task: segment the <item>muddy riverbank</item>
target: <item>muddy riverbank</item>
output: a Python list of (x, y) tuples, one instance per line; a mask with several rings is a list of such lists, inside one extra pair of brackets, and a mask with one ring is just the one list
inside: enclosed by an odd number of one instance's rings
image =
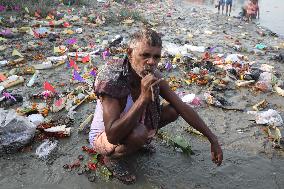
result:
[[(75, 161), (80, 153), (88, 160), (88, 155), (82, 152), (81, 146), (88, 145), (88, 134), (78, 133), (78, 128), (85, 118), (94, 111), (96, 101), (90, 101), (81, 105), (76, 111), (74, 123), (71, 129), (71, 136), (59, 140), (57, 148), (47, 160), (41, 160), (34, 154), (41, 141), (33, 142), (30, 147), (19, 153), (7, 155), (1, 154), (0, 161), (0, 189), (25, 188), (41, 188), (45, 189), (60, 188), (64, 189), (119, 188), (266, 188), (281, 188), (284, 184), (284, 153), (282, 149), (274, 149), (271, 142), (263, 131), (264, 126), (256, 125), (253, 117), (245, 112), (252, 110), (253, 105), (264, 99), (269, 103), (265, 110), (274, 109), (284, 118), (284, 108), (283, 97), (272, 91), (262, 92), (251, 87), (237, 88), (231, 80), (228, 89), (216, 91), (230, 103), (232, 107), (244, 111), (236, 111), (226, 110), (209, 105), (202, 99), (202, 105), (194, 108), (200, 115), (212, 130), (219, 137), (224, 153), (224, 160), (222, 166), (217, 167), (211, 162), (209, 142), (205, 138), (183, 131), (188, 126), (181, 118), (163, 129), (174, 136), (179, 135), (185, 138), (190, 144), (195, 154), (188, 156), (167, 146), (159, 139), (155, 139), (153, 143), (157, 150), (155, 154), (140, 154), (129, 158), (131, 167), (138, 177), (136, 185), (126, 186), (113, 178), (107, 182), (97, 177), (96, 182), (90, 182), (86, 175), (78, 175), (77, 170), (68, 171), (63, 168), (64, 164), (69, 164)], [(244, 61), (256, 67), (266, 64), (271, 65), (279, 80), (283, 80), (284, 66), (283, 62), (271, 58), (283, 53), (284, 43), (283, 39), (268, 31), (263, 30), (252, 23), (246, 23), (240, 20), (215, 14), (212, 10), (192, 5), (184, 1), (165, 1), (155, 3), (146, 3), (133, 5), (149, 23), (162, 34), (165, 48), (167, 43), (173, 43), (180, 47), (186, 44), (198, 46), (210, 47), (212, 55), (223, 54), (242, 54), (246, 57)], [(44, 45), (41, 51), (46, 57), (53, 56), (53, 46), (61, 45), (65, 39), (73, 37), (78, 38), (78, 44), (82, 46), (100, 39), (100, 44), (104, 40), (111, 40), (114, 36), (119, 34), (127, 40), (129, 34), (138, 29), (143, 25), (141, 20), (134, 20), (133, 24), (106, 23), (101, 25), (84, 24), (80, 14), (81, 7), (76, 7), (71, 14), (80, 16), (78, 27), (83, 28), (83, 34), (63, 35), (59, 41), (49, 42), (45, 39), (35, 39), (31, 36), (14, 39), (9, 39), (4, 44), (7, 48), (1, 55), (4, 60), (12, 59), (10, 55), (20, 39), (25, 45), (29, 41), (43, 41)], [(22, 94), (28, 102), (28, 95), (43, 91), (43, 82), (48, 81), (55, 86), (59, 92), (78, 86), (71, 83), (72, 72), (64, 64), (53, 69), (43, 70), (34, 87), (28, 89), (25, 85), (10, 89), (12, 93)], [(183, 81), (181, 85), (177, 87), (177, 91), (195, 94), (204, 100), (204, 93), (210, 89), (210, 84), (205, 85), (189, 84)], [(183, 67), (178, 65), (175, 69), (162, 72), (169, 78), (174, 76), (177, 81), (185, 77)], [(93, 56), (91, 64), (99, 67), (105, 62), (101, 56)], [(205, 52), (188, 51), (189, 56), (195, 59), (201, 59)], [(104, 6), (98, 3), (96, 8), (88, 10), (90, 12), (100, 12)], [(254, 47), (258, 44), (263, 44), (267, 47), (261, 50)], [(236, 49), (236, 40), (243, 50)], [(64, 29), (60, 28), (53, 30), (59, 33)], [(67, 115), (66, 110), (56, 114)], [(28, 56), (28, 52), (22, 51), (23, 55)], [(27, 76), (25, 83), (29, 80), (31, 76)], [(262, 31), (265, 35), (260, 35), (258, 31)], [(37, 61), (32, 61), (28, 63), (32, 65)], [(84, 64), (77, 63), (83, 69)], [(59, 88), (61, 83), (66, 84)], [(38, 54), (36, 50), (32, 54)], [(117, 4), (110, 4), (111, 7)], [(27, 48), (23, 44), (23, 49)]]

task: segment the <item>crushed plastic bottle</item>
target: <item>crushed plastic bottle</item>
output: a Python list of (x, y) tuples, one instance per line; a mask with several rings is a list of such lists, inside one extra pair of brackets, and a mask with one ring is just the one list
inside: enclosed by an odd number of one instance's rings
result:
[(39, 72), (37, 69), (34, 74), (31, 78), (27, 84), (28, 88), (29, 87), (33, 86), (39, 73)]

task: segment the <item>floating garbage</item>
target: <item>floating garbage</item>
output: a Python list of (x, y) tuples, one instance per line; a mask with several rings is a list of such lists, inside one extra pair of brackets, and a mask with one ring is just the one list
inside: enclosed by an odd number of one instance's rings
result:
[(279, 95), (284, 97), (284, 90), (278, 86), (274, 86), (274, 88), (273, 88)]
[(245, 57), (243, 55), (239, 54), (230, 54), (225, 58), (225, 62), (228, 63), (242, 62), (240, 61)]
[(19, 94), (11, 94), (7, 92), (2, 92), (2, 97), (0, 97), (0, 108), (9, 108), (14, 105), (22, 102), (23, 101), (23, 97)]
[(182, 55), (187, 55), (188, 53), (188, 51), (198, 52), (202, 53), (206, 51), (204, 50), (207, 49), (203, 46), (197, 46), (186, 44), (182, 46), (176, 45), (178, 44), (170, 43), (166, 43), (162, 46), (164, 46), (164, 49), (163, 50), (171, 55), (181, 54)]
[(249, 86), (250, 85), (256, 82), (255, 81), (255, 80), (244, 81), (242, 80), (238, 80), (235, 82), (236, 86), (241, 87)]
[(194, 106), (200, 106), (202, 101), (201, 100), (201, 99), (194, 94), (188, 94), (186, 95), (181, 98), (183, 102), (190, 104)]
[(7, 60), (4, 60), (0, 61), (0, 67), (3, 67), (7, 65), (8, 63), (8, 61)]
[(283, 128), (279, 128), (274, 126), (271, 126), (264, 128), (264, 130), (267, 134), (270, 140), (272, 140), (273, 144), (273, 148), (283, 148), (283, 145), (281, 145), (281, 142), (283, 142), (284, 132), (283, 133)]
[(54, 151), (58, 144), (58, 141), (56, 140), (52, 141), (48, 139), (47, 140), (43, 140), (45, 141), (36, 149), (36, 153), (35, 153), (38, 157), (43, 159), (47, 159), (50, 154)]
[(90, 114), (80, 125), (78, 128), (78, 132), (82, 132), (82, 131), (86, 130), (87, 125), (91, 122), (93, 118), (93, 114)]
[(24, 78), (21, 76), (14, 75), (10, 76), (4, 81), (0, 83), (0, 86), (3, 86), (4, 88), (5, 89), (15, 86), (24, 82)]
[(27, 84), (27, 87), (29, 87), (33, 86), (38, 76), (39, 72), (37, 69), (34, 74), (31, 78)]
[(158, 137), (160, 138), (168, 144), (181, 150), (182, 150), (182, 152), (188, 155), (193, 155), (194, 153), (191, 148), (191, 147), (187, 141), (183, 138), (180, 136), (173, 137), (168, 134), (168, 133), (163, 131), (159, 131), (158, 133)]
[(281, 116), (280, 115), (276, 110), (270, 109), (269, 110), (261, 112), (253, 111), (249, 111), (246, 113), (250, 114), (255, 115), (255, 120), (257, 124), (261, 124), (266, 125), (276, 126), (278, 127), (283, 125), (283, 121)]
[(42, 114), (32, 114), (28, 116), (28, 118), (33, 124), (37, 126), (44, 122), (44, 116), (43, 118)]
[(263, 44), (258, 44), (254, 47), (260, 50), (264, 50), (267, 49), (267, 46)]
[(50, 128), (44, 129), (45, 132), (51, 134), (51, 136), (66, 137), (71, 135), (71, 128), (66, 126), (67, 125), (62, 125), (58, 126), (55, 126)]
[(266, 100), (266, 99), (263, 100), (253, 106), (253, 108), (255, 111), (259, 111), (262, 110), (267, 107), (268, 103)]
[(14, 110), (5, 110), (0, 108), (0, 153), (8, 152), (8, 153), (17, 151), (21, 148), (27, 145), (31, 141), (34, 136), (36, 130), (36, 126), (32, 123), (29, 120), (29, 119), (23, 116), (19, 116)]
[(259, 69), (264, 72), (273, 72), (274, 68), (273, 66), (266, 64), (262, 64)]

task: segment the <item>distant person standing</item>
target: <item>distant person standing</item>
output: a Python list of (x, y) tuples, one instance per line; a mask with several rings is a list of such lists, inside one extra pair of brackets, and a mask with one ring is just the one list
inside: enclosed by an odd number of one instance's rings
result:
[[(231, 13), (232, 3), (233, 0), (223, 0), (225, 1), (226, 9), (226, 15), (228, 15), (230, 16)], [(228, 13), (228, 7), (229, 9), (229, 14)]]
[(245, 21), (251, 21), (253, 19), (258, 18), (259, 20), (259, 11), (260, 13), (259, 9), (258, 0), (249, 0), (245, 3), (244, 4), (242, 8), (242, 11), (240, 13), (241, 18)]
[(220, 12), (221, 6), (222, 8), (222, 15), (224, 11), (225, 0), (217, 0), (215, 7), (216, 8), (218, 8), (218, 15)]
[(259, 20), (259, 9), (258, 0), (250, 0), (246, 6), (245, 8), (246, 10), (246, 16), (249, 22), (250, 21), (253, 19), (255, 19), (258, 18)]

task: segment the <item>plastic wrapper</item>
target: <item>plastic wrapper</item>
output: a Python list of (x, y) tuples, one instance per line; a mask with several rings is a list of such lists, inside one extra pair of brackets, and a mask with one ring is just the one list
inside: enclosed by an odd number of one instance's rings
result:
[(203, 46), (195, 46), (187, 44), (186, 44), (182, 46), (176, 45), (178, 44), (170, 43), (166, 43), (163, 45), (164, 47), (165, 52), (170, 53), (168, 54), (174, 55), (179, 54), (184, 55), (188, 54), (189, 51), (196, 52), (205, 52), (205, 49), (207, 49)]
[(52, 141), (48, 139), (44, 141), (36, 150), (36, 155), (40, 158), (45, 159), (54, 151), (57, 146), (58, 142), (57, 140), (53, 141)]
[(239, 54), (231, 54), (227, 55), (227, 57), (225, 58), (225, 62), (228, 63), (233, 63), (238, 62), (238, 63), (242, 61), (243, 57), (243, 55)]
[(43, 118), (42, 114), (32, 114), (28, 116), (28, 119), (37, 126), (44, 122), (44, 116)]
[(255, 115), (255, 120), (257, 124), (261, 124), (275, 126), (280, 127), (278, 126), (283, 126), (283, 122), (282, 118), (279, 113), (276, 110), (270, 109), (269, 110), (261, 112), (251, 111), (246, 112), (249, 114)]
[(202, 100), (194, 94), (188, 94), (182, 97), (182, 101), (193, 106), (200, 106), (202, 104)]
[(263, 81), (257, 81), (259, 82), (255, 83), (255, 88), (263, 92), (267, 92), (272, 90), (272, 87), (270, 83)]
[(9, 110), (0, 109), (0, 153), (7, 152), (7, 153), (14, 152), (15, 152), (26, 145), (31, 141), (34, 136), (36, 130), (36, 126), (28, 120), (28, 118), (21, 116), (17, 115), (15, 111), (13, 110)]

